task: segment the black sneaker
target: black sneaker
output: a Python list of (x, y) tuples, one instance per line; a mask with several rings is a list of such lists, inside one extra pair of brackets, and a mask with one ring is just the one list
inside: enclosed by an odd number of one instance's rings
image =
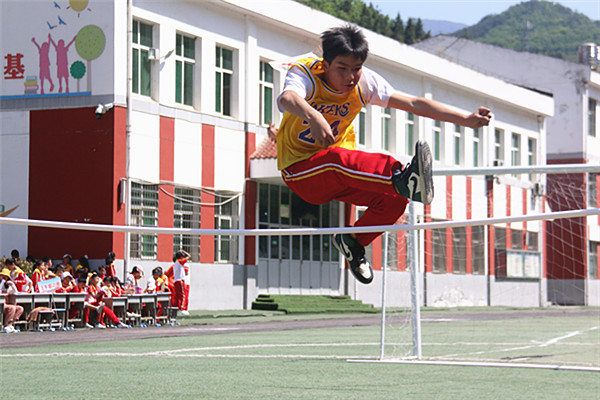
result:
[(371, 266), (365, 255), (365, 249), (355, 238), (348, 234), (333, 234), (333, 244), (344, 256), (347, 260), (350, 266), (350, 269), (356, 279), (362, 283), (367, 284), (371, 283), (373, 279), (373, 271)]
[(432, 155), (428, 144), (423, 141), (417, 141), (415, 148), (415, 154), (411, 162), (405, 166), (403, 170), (397, 170), (393, 172), (392, 179), (392, 183), (397, 193), (408, 199), (426, 204), (431, 204), (434, 194), (434, 190), (432, 176)]

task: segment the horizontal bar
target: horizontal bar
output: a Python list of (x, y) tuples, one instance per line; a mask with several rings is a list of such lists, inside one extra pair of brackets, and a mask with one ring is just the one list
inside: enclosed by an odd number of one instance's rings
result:
[(11, 218), (5, 217), (0, 219), (0, 224), (41, 227), (93, 231), (116, 232), (148, 233), (153, 234), (182, 234), (199, 236), (203, 235), (224, 236), (267, 236), (290, 235), (325, 235), (337, 233), (359, 233), (393, 231), (406, 231), (460, 227), (480, 225), (491, 225), (518, 222), (584, 217), (595, 215), (600, 215), (600, 207), (591, 209), (573, 210), (540, 214), (534, 214), (472, 220), (431, 222), (416, 224), (404, 224), (380, 226), (313, 228), (257, 229), (233, 229), (229, 230), (217, 229), (195, 229), (151, 227), (93, 224), (54, 221)]
[(449, 168), (433, 169), (432, 174), (438, 176), (476, 175), (494, 175), (517, 174), (528, 174), (539, 173), (552, 174), (600, 172), (600, 165), (584, 164), (558, 164), (556, 165), (522, 166), (498, 167), (476, 168)]

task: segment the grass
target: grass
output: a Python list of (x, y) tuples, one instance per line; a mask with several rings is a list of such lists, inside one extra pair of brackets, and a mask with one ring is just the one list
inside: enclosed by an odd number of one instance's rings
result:
[[(292, 331), (217, 334), (201, 336), (171, 337), (90, 344), (51, 345), (52, 334), (48, 332), (49, 346), (1, 350), (0, 375), (3, 385), (2, 398), (13, 399), (165, 399), (390, 399), (402, 398), (417, 399), (598, 399), (600, 381), (598, 373), (590, 372), (495, 368), (384, 364), (358, 364), (345, 362), (350, 358), (376, 358), (378, 354), (379, 326), (357, 326), (342, 328), (307, 329)], [(535, 363), (537, 354), (549, 354), (553, 356), (536, 362), (572, 362), (600, 364), (600, 330), (592, 329), (600, 324), (597, 316), (580, 316), (519, 318), (517, 309), (515, 318), (478, 321), (460, 321), (461, 312), (447, 313), (448, 319), (423, 324), (424, 355), (438, 358), (461, 352), (463, 357), (480, 359), (527, 356)], [(307, 315), (293, 317), (279, 314), (268, 317), (252, 312), (249, 317), (238, 318), (239, 312), (193, 312), (193, 318), (183, 320), (184, 324), (201, 321), (223, 323), (259, 320), (312, 319)], [(407, 326), (388, 326), (388, 341), (404, 342)]]

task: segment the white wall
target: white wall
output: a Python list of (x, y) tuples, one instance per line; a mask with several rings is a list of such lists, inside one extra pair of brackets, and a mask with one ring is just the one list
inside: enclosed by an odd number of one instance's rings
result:
[[(16, 111), (14, 112), (0, 112), (0, 205), (7, 211), (13, 208), (18, 207), (7, 217), (14, 218), (28, 218), (29, 192), (29, 111)], [(0, 257), (4, 256), (9, 257), (11, 250), (16, 249), (20, 251), (22, 259), (26, 257), (27, 241), (27, 228), (19, 226), (0, 224)]]

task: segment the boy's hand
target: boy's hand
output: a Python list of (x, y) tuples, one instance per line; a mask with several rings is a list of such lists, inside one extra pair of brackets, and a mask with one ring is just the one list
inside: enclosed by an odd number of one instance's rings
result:
[(473, 113), (468, 116), (465, 125), (466, 126), (473, 129), (481, 128), (480, 127), (489, 125), (490, 120), (492, 117), (491, 111), (489, 108), (481, 106), (477, 111)]
[(330, 126), (326, 119), (320, 114), (310, 122), (310, 126), (311, 134), (316, 143), (324, 148), (327, 148), (335, 142), (335, 138), (333, 134)]

